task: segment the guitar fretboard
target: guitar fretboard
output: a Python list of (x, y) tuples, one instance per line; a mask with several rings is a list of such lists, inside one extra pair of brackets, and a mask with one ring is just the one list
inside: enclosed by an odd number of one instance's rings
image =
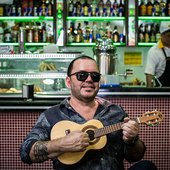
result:
[(121, 129), (122, 122), (118, 123), (114, 125), (111, 125), (103, 127), (104, 128), (95, 129), (94, 134), (94, 136), (95, 138), (103, 136), (110, 133)]

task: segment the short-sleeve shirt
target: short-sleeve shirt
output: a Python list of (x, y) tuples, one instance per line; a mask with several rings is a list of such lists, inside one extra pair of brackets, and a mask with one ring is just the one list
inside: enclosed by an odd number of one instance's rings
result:
[(170, 58), (170, 48), (166, 47), (164, 47), (161, 40), (158, 43), (150, 48), (147, 55), (147, 61), (145, 69), (145, 74), (149, 74), (154, 75), (158, 78), (163, 74), (165, 69), (166, 63), (166, 59), (164, 54), (162, 50), (163, 47), (168, 58), (169, 56)]

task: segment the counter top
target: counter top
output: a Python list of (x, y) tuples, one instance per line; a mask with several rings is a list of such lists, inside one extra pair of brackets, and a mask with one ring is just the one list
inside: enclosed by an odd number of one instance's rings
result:
[[(53, 105), (55, 105), (59, 103), (64, 99), (70, 95), (70, 91), (60, 91), (56, 92), (38, 94), (34, 94), (34, 98), (32, 99), (24, 99), (23, 100), (21, 92), (20, 94), (1, 94), (0, 97), (0, 108), (1, 110), (6, 109), (4, 110), (19, 109), (43, 109), (41, 110), (46, 109)], [(148, 88), (134, 87), (136, 88), (128, 87), (113, 87), (115, 88), (109, 87), (111, 88), (103, 88), (99, 90), (98, 96), (103, 97), (113, 97), (111, 96), (124, 97), (129, 96), (133, 97), (138, 96), (149, 96), (147, 97), (157, 96), (161, 97), (170, 96), (170, 88)]]

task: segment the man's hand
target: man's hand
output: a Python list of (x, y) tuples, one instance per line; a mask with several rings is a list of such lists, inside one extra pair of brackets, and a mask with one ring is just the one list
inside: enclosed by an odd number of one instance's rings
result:
[(76, 131), (72, 132), (67, 135), (61, 139), (61, 140), (60, 150), (63, 152), (67, 152), (69, 151), (74, 152), (79, 151), (83, 151), (89, 146), (89, 142), (90, 140), (87, 133), (86, 133), (79, 131)]
[(129, 143), (134, 140), (134, 138), (138, 136), (139, 130), (139, 126), (137, 122), (129, 119), (129, 118), (126, 117), (124, 120), (124, 122), (122, 126), (123, 134), (123, 139), (125, 143)]

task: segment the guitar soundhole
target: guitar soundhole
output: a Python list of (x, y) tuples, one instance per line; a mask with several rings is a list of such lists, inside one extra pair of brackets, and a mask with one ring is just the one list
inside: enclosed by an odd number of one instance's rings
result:
[(89, 135), (90, 141), (91, 141), (95, 139), (94, 136), (94, 131), (93, 130), (89, 130), (85, 132)]

